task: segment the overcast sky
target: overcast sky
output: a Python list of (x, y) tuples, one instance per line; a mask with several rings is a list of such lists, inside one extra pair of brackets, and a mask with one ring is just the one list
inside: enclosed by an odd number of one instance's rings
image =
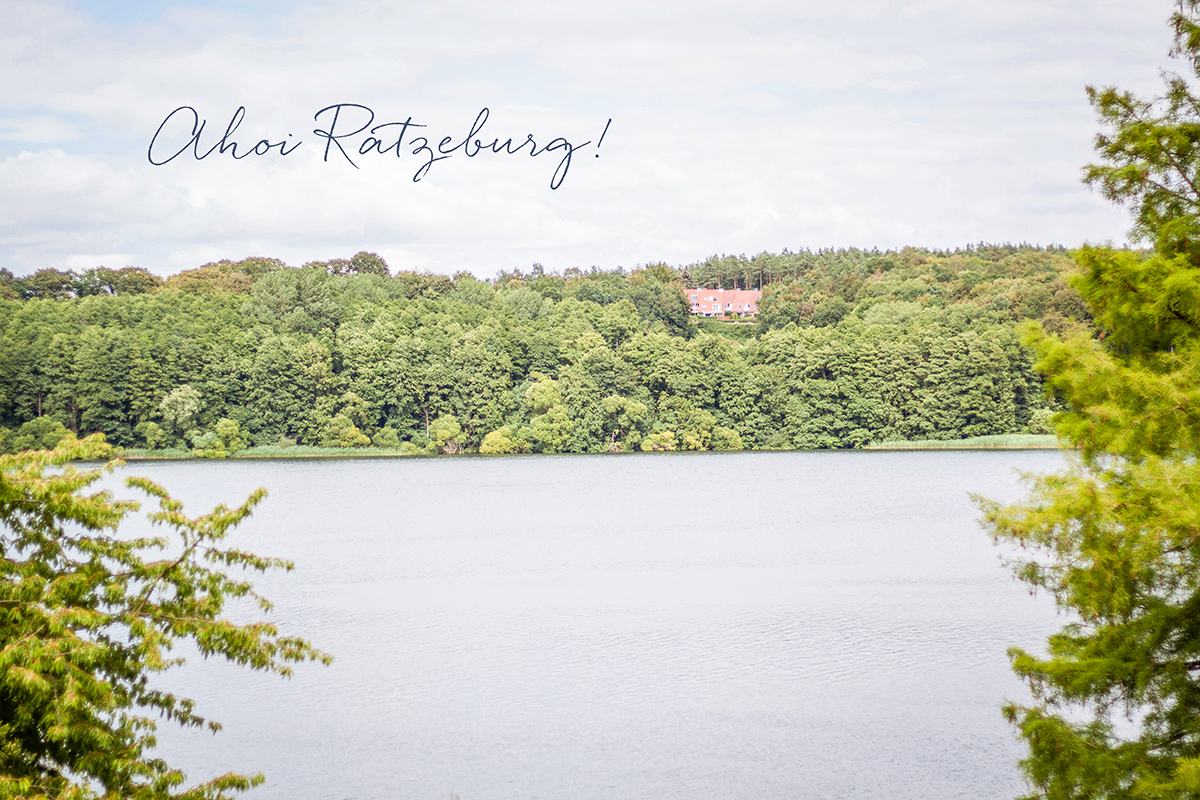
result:
[[(215, 259), (267, 255), (295, 264), (374, 250), (395, 269), (470, 270), (483, 277), (538, 261), (550, 269), (692, 263), (711, 255), (826, 247), (958, 246), (981, 241), (1077, 244), (1125, 239), (1129, 218), (1078, 181), (1098, 128), (1083, 87), (1116, 84), (1147, 96), (1158, 93), (1170, 43), (1170, 2), (800, 1), (459, 2), (205, 3), (0, 1), (0, 60), (5, 78), (0, 100), (0, 265), (22, 275), (38, 269), (140, 266), (165, 275)], [(246, 110), (225, 151), (215, 149), (240, 106)], [(420, 135), (434, 152), (445, 137), (450, 156), (428, 165)], [(499, 138), (517, 154), (468, 151)], [(193, 147), (191, 112), (192, 108), (206, 125)], [(460, 146), (485, 107), (489, 115), (465, 148)]]

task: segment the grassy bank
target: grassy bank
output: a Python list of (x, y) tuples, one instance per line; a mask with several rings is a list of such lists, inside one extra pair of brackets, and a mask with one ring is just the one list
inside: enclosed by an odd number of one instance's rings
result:
[(959, 440), (890, 441), (869, 445), (864, 449), (880, 450), (907, 449), (1055, 449), (1059, 447), (1058, 438), (1053, 435), (1029, 434), (1006, 434), (975, 437)]
[[(1059, 446), (1057, 438), (1052, 435), (1008, 434), (975, 437), (962, 440), (891, 441), (868, 445), (865, 449), (874, 450), (921, 449), (1054, 449)], [(339, 457), (361, 458), (366, 457), (395, 457), (425, 454), (419, 451), (407, 451), (374, 447), (345, 448), (296, 445), (287, 447), (271, 446), (252, 447), (227, 457), (237, 459), (260, 458)], [(192, 452), (180, 449), (168, 449), (150, 450), (131, 448), (123, 450), (122, 457), (130, 461), (143, 460), (182, 459), (197, 458)]]
[[(234, 459), (259, 458), (332, 457), (372, 457), (412, 455), (395, 449), (386, 449), (374, 447), (355, 447), (351, 448), (296, 445), (287, 447), (273, 446), (263, 446), (247, 448), (225, 456)], [(199, 458), (191, 451), (176, 448), (150, 450), (135, 448), (125, 448), (121, 457), (127, 460), (154, 460)]]

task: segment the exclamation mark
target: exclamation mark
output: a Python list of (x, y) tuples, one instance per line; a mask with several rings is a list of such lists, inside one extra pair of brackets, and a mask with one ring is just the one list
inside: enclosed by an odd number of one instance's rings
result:
[[(607, 132), (608, 128), (611, 123), (611, 117), (606, 124), (604, 131), (601, 136), (597, 144), (597, 149), (599, 148), (603, 141), (604, 136)], [(599, 158), (598, 152), (594, 157)]]

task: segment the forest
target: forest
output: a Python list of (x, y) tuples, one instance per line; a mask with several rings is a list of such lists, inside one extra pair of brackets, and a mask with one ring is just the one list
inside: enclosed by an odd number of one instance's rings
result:
[[(717, 257), (676, 268), (663, 263), (617, 270), (503, 271), (491, 280), (391, 269), (373, 253), (292, 267), (270, 257), (211, 263), (163, 279), (144, 269), (41, 270), (22, 279), (0, 269), (0, 450), (51, 447), (65, 437), (102, 433), (113, 447), (214, 456), (302, 447), (350, 447), (410, 454), (853, 448), (886, 441), (1047, 432), (1054, 407), (1013, 327), (1032, 318), (1057, 335), (1092, 326), (1087, 306), (1065, 279), (1075, 265), (1065, 248), (981, 244), (949, 251), (844, 249)], [(762, 288), (760, 312), (755, 319), (693, 319), (683, 290), (696, 287)]]

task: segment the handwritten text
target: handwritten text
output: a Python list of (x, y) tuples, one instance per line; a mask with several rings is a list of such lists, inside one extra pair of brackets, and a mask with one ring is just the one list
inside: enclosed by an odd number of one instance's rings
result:
[[(321, 157), (323, 162), (342, 161), (357, 169), (369, 159), (382, 156), (416, 161), (411, 181), (419, 182), (428, 175), (433, 165), (459, 154), (471, 160), (483, 154), (514, 156), (523, 154), (534, 158), (550, 153), (560, 156), (549, 183), (552, 190), (558, 189), (566, 178), (576, 152), (592, 144), (591, 139), (574, 145), (567, 137), (556, 137), (542, 143), (530, 133), (523, 140), (493, 135), (489, 143), (483, 132), (491, 116), (488, 108), (481, 108), (470, 127), (463, 125), (459, 136), (432, 137), (427, 124), (414, 121), (410, 114), (406, 119), (378, 122), (373, 108), (355, 103), (339, 103), (321, 108), (313, 117), (319, 126), (312, 131), (323, 143)], [(251, 145), (238, 140), (235, 135), (246, 115), (246, 109), (239, 106), (219, 139), (205, 138), (206, 121), (192, 106), (181, 106), (166, 116), (150, 141), (146, 156), (153, 166), (163, 166), (190, 151), (194, 160), (203, 160), (215, 154), (241, 160), (251, 157), (287, 157), (296, 152), (304, 142), (292, 140), (292, 133), (276, 141), (264, 137)], [(612, 119), (606, 124), (595, 146), (598, 151)]]

